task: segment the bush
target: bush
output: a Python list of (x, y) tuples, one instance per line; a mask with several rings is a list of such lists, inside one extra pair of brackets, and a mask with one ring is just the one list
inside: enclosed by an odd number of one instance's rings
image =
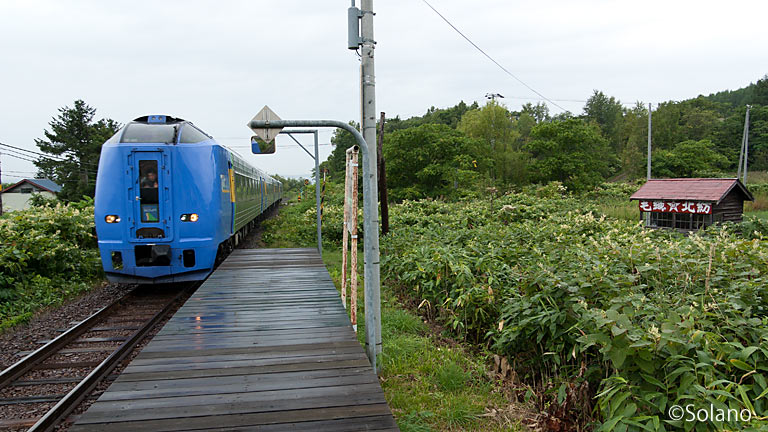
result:
[(19, 320), (19, 316), (30, 312), (40, 307), (59, 302), (61, 298), (87, 288), (88, 282), (101, 275), (101, 266), (94, 229), (93, 201), (88, 201), (66, 205), (60, 203), (53, 206), (33, 207), (27, 210), (11, 212), (0, 217), (0, 328), (6, 327)]

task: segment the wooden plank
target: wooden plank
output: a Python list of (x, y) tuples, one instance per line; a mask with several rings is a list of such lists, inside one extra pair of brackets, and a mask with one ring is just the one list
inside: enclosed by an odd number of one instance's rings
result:
[[(371, 416), (369, 417), (360, 417), (321, 421), (316, 421), (285, 423), (268, 425), (259, 425), (258, 432), (308, 431), (317, 432), (356, 432), (363, 431), (372, 432), (395, 431), (399, 430), (391, 416)], [(197, 429), (194, 431), (219, 432), (227, 431), (232, 432), (252, 431), (254, 427), (244, 426), (246, 427), (227, 428)]]
[[(330, 396), (307, 398), (278, 399), (269, 401), (252, 401), (206, 404), (166, 408), (126, 409), (97, 411), (99, 404), (95, 402), (88, 411), (88, 416), (81, 417), (78, 423), (84, 424), (107, 423), (121, 423), (126, 422), (137, 423), (151, 420), (160, 421), (171, 418), (181, 425), (188, 423), (195, 424), (199, 418), (216, 417), (220, 418), (235, 415), (243, 416), (266, 415), (273, 413), (304, 411), (313, 410), (319, 412), (339, 409), (346, 410), (368, 406), (380, 407), (374, 414), (383, 414), (390, 410), (381, 394), (342, 394), (338, 396)], [(347, 413), (339, 412), (335, 418), (347, 418)], [(318, 420), (328, 417), (317, 416)], [(276, 420), (285, 421), (291, 417)], [(221, 426), (221, 422), (214, 425)], [(252, 397), (256, 394), (248, 394)], [(387, 408), (382, 409), (382, 405)]]
[(286, 381), (284, 377), (253, 379), (251, 375), (218, 378), (214, 379), (209, 378), (185, 380), (152, 381), (152, 387), (139, 390), (118, 391), (117, 388), (112, 388), (100, 401), (136, 400), (141, 399), (234, 393), (241, 393), (244, 389), (255, 392), (260, 391), (297, 389), (323, 387), (329, 387), (335, 385), (350, 385), (373, 384), (377, 383), (377, 377), (370, 374), (355, 374), (343, 376), (317, 377), (310, 378), (304, 377), (298, 380)]
[(207, 369), (253, 367), (276, 365), (288, 365), (296, 363), (304, 363), (313, 362), (320, 363), (325, 362), (329, 363), (350, 360), (367, 360), (364, 354), (359, 353), (332, 355), (319, 355), (289, 358), (254, 358), (242, 360), (210, 360), (206, 357), (200, 358), (198, 362), (178, 363), (168, 362), (168, 363), (144, 365), (137, 365), (131, 364), (124, 370), (123, 374), (129, 374), (151, 372), (161, 372), (184, 371)]
[[(320, 350), (299, 350), (287, 352), (283, 351), (263, 352), (259, 353), (247, 352), (236, 354), (230, 354), (206, 355), (204, 358), (205, 362), (222, 361), (262, 360), (275, 359), (294, 359), (301, 358), (305, 359), (310, 357), (325, 356), (348, 355), (352, 354), (357, 355), (361, 354), (356, 347), (349, 347), (330, 351), (326, 349)], [(200, 363), (203, 359), (200, 357), (181, 357), (171, 356), (169, 357), (160, 357), (148, 358), (138, 357), (131, 362), (131, 366), (143, 366), (165, 364), (174, 364), (179, 365), (183, 364)]]
[(221, 414), (240, 414), (286, 410), (320, 408), (386, 403), (378, 383), (343, 386), (274, 390), (269, 390), (258, 392), (192, 395), (188, 395), (164, 398), (150, 398), (129, 400), (97, 401), (88, 410), (88, 420), (83, 422), (88, 423), (147, 420), (154, 419), (194, 417)]
[(192, 338), (186, 342), (180, 340), (174, 341), (163, 341), (164, 345), (160, 348), (164, 350), (183, 349), (188, 349), (192, 346), (202, 349), (223, 348), (250, 346), (272, 346), (277, 347), (299, 343), (327, 341), (337, 341), (350, 340), (347, 335), (316, 336), (312, 335), (308, 335), (305, 337), (279, 337), (261, 338), (257, 339), (244, 337), (235, 337), (219, 338), (213, 337), (205, 339), (191, 340)]
[(175, 325), (172, 327), (164, 329), (157, 337), (162, 338), (180, 335), (227, 332), (225, 333), (248, 332), (258, 332), (261, 334), (272, 330), (275, 334), (284, 333), (290, 333), (290, 330), (308, 330), (326, 328), (332, 328), (332, 331), (344, 331), (349, 328), (348, 323), (348, 318), (346, 315), (341, 317), (326, 318), (311, 320), (273, 320), (268, 323), (261, 321), (256, 321), (252, 324), (238, 322), (234, 322), (229, 325), (222, 323), (221, 324), (195, 325), (190, 329), (190, 325), (184, 326)]
[(103, 432), (107, 430), (117, 432), (153, 431), (157, 432), (176, 431), (190, 431), (214, 428), (221, 430), (231, 430), (238, 427), (250, 427), (314, 421), (330, 421), (338, 419), (380, 416), (391, 416), (389, 408), (386, 404), (370, 404), (372, 405), (347, 406), (328, 408), (279, 411), (259, 413), (214, 415), (184, 419), (175, 418), (145, 421), (97, 423), (83, 423), (79, 421), (68, 430), (75, 432)]
[[(224, 355), (229, 354), (262, 353), (274, 353), (279, 352), (288, 353), (296, 351), (329, 350), (328, 352), (333, 352), (334, 350), (352, 347), (359, 347), (360, 345), (357, 340), (345, 340), (347, 341), (328, 342), (297, 344), (277, 348), (269, 347), (249, 347), (231, 348), (213, 349), (205, 350), (205, 355)], [(203, 350), (197, 349), (181, 350), (165, 351), (159, 350), (154, 352), (143, 350), (137, 358), (145, 359), (152, 358), (175, 357), (173, 358), (194, 357), (201, 356)]]
[(354, 367), (361, 367), (370, 366), (370, 363), (365, 359), (324, 362), (302, 362), (298, 363), (270, 365), (255, 367), (247, 367), (220, 369), (207, 369), (180, 371), (160, 372), (128, 373), (123, 373), (120, 378), (122, 380), (141, 381), (172, 378), (215, 377), (237, 375), (264, 374), (269, 373), (311, 371), (326, 369), (340, 369)]

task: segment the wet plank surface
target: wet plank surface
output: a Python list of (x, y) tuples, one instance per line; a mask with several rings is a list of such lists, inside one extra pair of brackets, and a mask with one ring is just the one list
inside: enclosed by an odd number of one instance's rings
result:
[(377, 379), (356, 337), (333, 283), (315, 249), (257, 249), (234, 251), (130, 364), (109, 388), (69, 430), (76, 431), (149, 431), (258, 430), (269, 431), (375, 431), (398, 430)]

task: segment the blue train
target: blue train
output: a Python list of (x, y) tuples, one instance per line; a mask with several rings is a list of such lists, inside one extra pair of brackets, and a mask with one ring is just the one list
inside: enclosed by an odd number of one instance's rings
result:
[(129, 123), (103, 145), (98, 168), (95, 197), (95, 219), (98, 242), (104, 270), (109, 281), (132, 283), (163, 283), (201, 280), (209, 275), (218, 259), (230, 251), (269, 209), (279, 204), (282, 197), (282, 183), (250, 165), (234, 152), (218, 144), (215, 140), (188, 121), (164, 115), (152, 115), (138, 118)]

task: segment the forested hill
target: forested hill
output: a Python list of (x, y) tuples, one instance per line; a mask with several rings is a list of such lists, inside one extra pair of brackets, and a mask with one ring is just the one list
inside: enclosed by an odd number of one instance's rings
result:
[(736, 90), (729, 90), (721, 91), (705, 97), (713, 102), (727, 104), (734, 108), (746, 105), (757, 105), (768, 106), (768, 74), (762, 79), (743, 88)]
[[(631, 179), (645, 177), (648, 117), (647, 104), (640, 102), (625, 103), (596, 89), (579, 112), (551, 115), (546, 104), (525, 104), (516, 109), (498, 101), (490, 101), (483, 106), (461, 102), (450, 108), (429, 108), (425, 115), (402, 119), (398, 116), (386, 120), (383, 147), (391, 196), (396, 200), (430, 197), (457, 197), (495, 187), (504, 190), (529, 184), (559, 181), (572, 191), (585, 190), (611, 178)], [(747, 104), (751, 105), (749, 165), (750, 170), (768, 171), (768, 75), (742, 89), (722, 92), (681, 101), (668, 101), (653, 107), (653, 176), (657, 178), (733, 176), (737, 166)], [(332, 139), (335, 149), (323, 166), (336, 179), (344, 170), (344, 151), (355, 142), (347, 132), (338, 132)]]

